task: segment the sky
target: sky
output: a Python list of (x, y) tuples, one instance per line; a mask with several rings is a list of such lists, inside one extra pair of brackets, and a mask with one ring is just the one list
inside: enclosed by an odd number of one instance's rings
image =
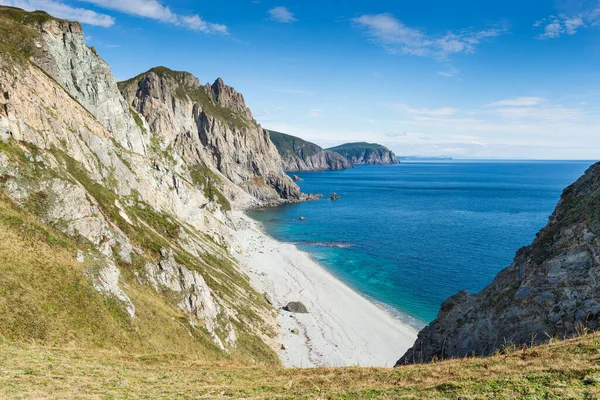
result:
[(160, 65), (193, 73), (203, 82), (213, 82), (218, 76), (243, 94), (257, 121), (265, 128), (292, 134), (326, 147), (357, 141), (379, 142), (401, 155), (446, 156), (457, 158), (544, 159), (600, 159), (600, 0), (394, 0), (295, 0), (0, 0), (0, 4), (47, 11), (55, 16), (82, 21), (88, 45), (95, 46), (120, 81)]

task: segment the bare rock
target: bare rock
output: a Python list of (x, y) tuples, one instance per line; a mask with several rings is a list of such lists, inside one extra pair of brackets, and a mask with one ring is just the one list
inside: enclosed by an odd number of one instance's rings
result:
[(308, 313), (308, 311), (306, 307), (303, 303), (299, 302), (289, 302), (284, 308), (284, 310), (293, 313)]

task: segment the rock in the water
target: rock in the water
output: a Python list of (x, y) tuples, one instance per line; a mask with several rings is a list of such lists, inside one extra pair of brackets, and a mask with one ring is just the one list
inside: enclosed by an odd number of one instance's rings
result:
[(341, 198), (336, 192), (330, 194), (330, 200), (337, 200)]
[(303, 179), (296, 175), (295, 176), (294, 174), (292, 179), (296, 182), (303, 181)]
[(289, 312), (296, 313), (308, 313), (308, 311), (306, 307), (303, 303), (299, 302), (289, 302), (284, 308), (284, 310)]
[(304, 216), (302, 216), (298, 219), (301, 221), (304, 221), (308, 219)]

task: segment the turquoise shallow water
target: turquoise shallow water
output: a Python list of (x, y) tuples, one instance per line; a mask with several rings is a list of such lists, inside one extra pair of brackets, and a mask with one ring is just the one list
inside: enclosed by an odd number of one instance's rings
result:
[[(547, 221), (565, 187), (576, 180), (592, 163), (583, 161), (449, 161), (445, 162), (410, 162), (388, 166), (359, 166), (353, 170), (303, 173), (296, 174), (305, 180), (299, 183), (303, 192), (328, 194), (336, 191), (342, 198), (337, 201), (322, 200), (250, 212), (249, 216), (263, 223), (266, 232), (278, 240), (297, 244), (299, 248), (310, 253), (320, 264), (357, 291), (383, 304), (418, 326), (434, 319), (443, 300), (462, 289), (477, 292), (489, 284), (497, 273), (512, 262), (516, 250), (530, 243)], [(300, 222), (300, 216), (308, 219)]]

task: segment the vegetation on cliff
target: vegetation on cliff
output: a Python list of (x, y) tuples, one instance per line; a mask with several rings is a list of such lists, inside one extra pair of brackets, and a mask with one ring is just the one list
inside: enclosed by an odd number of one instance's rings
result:
[(546, 227), (541, 230), (532, 244), (519, 250), (512, 264), (500, 272), (491, 284), (475, 295), (463, 291), (451, 297), (444, 302), (436, 319), (420, 332), (416, 344), (403, 357), (398, 364), (429, 361), (470, 355), (487, 356), (508, 342), (518, 345), (543, 342), (553, 337), (564, 338), (577, 334), (582, 329), (600, 329), (600, 301), (598, 297), (600, 286), (597, 278), (600, 272), (600, 163), (596, 163), (576, 182), (564, 190), (560, 200)]
[(353, 168), (353, 165), (341, 154), (326, 150), (315, 144), (294, 136), (275, 131), (268, 131), (271, 139), (281, 156), (284, 163), (284, 167), (288, 172), (303, 171), (330, 170), (340, 170)]
[(358, 142), (354, 143), (348, 143), (327, 149), (333, 151), (342, 155), (354, 164), (397, 164), (398, 162), (396, 155), (386, 147), (378, 144), (363, 142)]

